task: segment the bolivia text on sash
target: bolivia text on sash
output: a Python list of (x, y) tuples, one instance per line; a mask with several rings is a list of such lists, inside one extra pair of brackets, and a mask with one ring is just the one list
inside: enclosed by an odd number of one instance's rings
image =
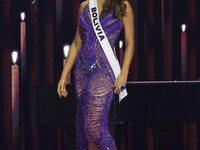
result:
[(95, 29), (97, 33), (99, 38), (100, 38), (101, 41), (105, 38), (99, 24), (97, 13), (96, 11), (97, 11), (96, 7), (94, 7), (90, 10), (92, 10), (93, 24), (94, 22)]

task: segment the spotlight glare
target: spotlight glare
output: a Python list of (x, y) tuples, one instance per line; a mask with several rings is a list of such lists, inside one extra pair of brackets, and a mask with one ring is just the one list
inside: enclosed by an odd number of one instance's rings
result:
[(16, 63), (18, 59), (18, 52), (17, 51), (13, 51), (11, 55), (13, 64), (17, 64)]
[(119, 48), (122, 49), (123, 45), (123, 41), (121, 39), (119, 42)]
[(64, 57), (67, 58), (69, 52), (70, 46), (69, 44), (65, 44), (63, 48), (64, 53)]
[(21, 12), (20, 17), (21, 15), (21, 21), (24, 21), (25, 19), (25, 12)]
[(186, 24), (182, 24), (181, 28), (182, 26), (182, 32), (185, 32), (186, 30)]

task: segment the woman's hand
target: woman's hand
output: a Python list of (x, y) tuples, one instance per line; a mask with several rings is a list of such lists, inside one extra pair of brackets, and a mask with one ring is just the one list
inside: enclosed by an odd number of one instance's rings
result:
[(114, 93), (115, 93), (119, 94), (122, 90), (122, 86), (125, 86), (127, 81), (127, 75), (126, 75), (121, 72), (118, 76), (113, 87), (116, 89), (114, 89)]
[(60, 98), (63, 96), (66, 97), (68, 94), (67, 89), (66, 91), (67, 78), (63, 77), (62, 76), (58, 84), (57, 88), (57, 92)]

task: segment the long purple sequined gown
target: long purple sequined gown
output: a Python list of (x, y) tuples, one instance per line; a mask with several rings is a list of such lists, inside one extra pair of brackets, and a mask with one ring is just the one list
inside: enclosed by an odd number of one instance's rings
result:
[[(96, 36), (92, 26), (89, 9), (89, 3), (83, 10), (80, 17), (80, 26), (82, 33), (82, 46), (80, 50), (76, 59), (75, 66), (75, 75), (74, 75), (77, 100), (76, 128), (77, 136), (77, 142), (78, 150), (88, 150), (87, 145), (87, 140), (93, 141), (101, 150), (116, 150), (116, 144), (109, 131), (108, 124), (108, 119), (110, 107), (114, 96), (114, 90), (113, 86), (115, 81), (115, 78), (112, 70)], [(100, 14), (99, 18), (102, 26), (113, 49), (116, 42), (123, 27), (122, 21), (113, 17), (113, 9), (111, 9), (104, 19)]]

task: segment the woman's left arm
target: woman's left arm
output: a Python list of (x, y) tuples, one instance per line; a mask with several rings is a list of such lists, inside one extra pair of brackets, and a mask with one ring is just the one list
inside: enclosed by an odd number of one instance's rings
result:
[(134, 51), (134, 16), (132, 8), (129, 2), (128, 1), (124, 1), (124, 2), (126, 5), (126, 12), (122, 19), (125, 33), (125, 41), (126, 47), (124, 55), (124, 59), (122, 68), (121, 72), (117, 78), (114, 85), (115, 89), (114, 92), (116, 93), (118, 93), (122, 90), (121, 87), (126, 85), (128, 75), (131, 62), (133, 57)]

